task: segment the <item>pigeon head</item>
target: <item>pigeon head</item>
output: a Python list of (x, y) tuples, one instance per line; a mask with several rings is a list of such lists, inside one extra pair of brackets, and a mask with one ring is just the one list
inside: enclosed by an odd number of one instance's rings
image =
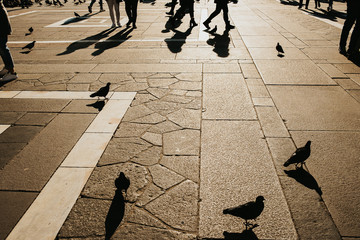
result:
[(266, 199), (262, 196), (259, 196), (256, 198), (256, 202), (262, 202)]
[(106, 85), (106, 86), (110, 86), (111, 83), (109, 81)]
[(306, 147), (310, 147), (311, 143), (311, 141), (307, 141), (306, 146)]

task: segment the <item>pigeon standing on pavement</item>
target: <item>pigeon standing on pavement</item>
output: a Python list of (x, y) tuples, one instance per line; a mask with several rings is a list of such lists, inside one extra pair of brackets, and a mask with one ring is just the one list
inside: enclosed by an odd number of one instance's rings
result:
[(107, 86), (102, 87), (97, 91), (91, 94), (90, 97), (98, 97), (99, 100), (99, 97), (104, 97), (106, 100), (106, 96), (108, 93), (110, 88), (110, 84), (112, 83), (109, 82), (105, 85)]
[(296, 166), (300, 163), (302, 168), (305, 161), (310, 155), (311, 151), (310, 149), (311, 141), (307, 141), (306, 145), (303, 147), (297, 149), (292, 155), (284, 164), (283, 166), (287, 167), (288, 166), (291, 164), (295, 164)]
[(78, 13), (74, 12), (75, 17), (79, 18), (80, 16)]
[(34, 41), (30, 43), (23, 47), (22, 49), (26, 49), (33, 50), (31, 49), (35, 46), (35, 42), (37, 41)]
[(283, 53), (284, 55), (284, 51), (282, 47), (279, 43), (279, 41), (276, 46), (276, 49), (278, 53), (278, 56), (282, 55)]
[(245, 220), (245, 224), (246, 228), (253, 224), (248, 223), (248, 220), (252, 219), (256, 220), (256, 219), (262, 212), (264, 208), (264, 203), (263, 201), (265, 200), (263, 196), (258, 196), (255, 201), (251, 201), (242, 205), (240, 205), (236, 207), (225, 209), (223, 210), (223, 214), (229, 214), (234, 216), (239, 217)]

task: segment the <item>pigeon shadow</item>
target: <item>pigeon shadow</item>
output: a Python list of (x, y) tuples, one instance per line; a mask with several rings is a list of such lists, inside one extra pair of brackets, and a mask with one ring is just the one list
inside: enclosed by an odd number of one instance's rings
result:
[(99, 100), (101, 101), (96, 101), (96, 102), (91, 104), (87, 104), (86, 106), (95, 108), (96, 109), (100, 112), (103, 108), (105, 105), (105, 101), (103, 100)]
[(317, 182), (315, 178), (308, 172), (304, 169), (302, 168), (298, 168), (294, 170), (284, 170), (284, 171), (287, 175), (288, 176), (295, 179), (295, 180), (303, 185), (308, 188), (311, 189), (315, 190), (320, 196), (322, 195), (322, 191)]
[(22, 54), (28, 54), (32, 51), (30, 50), (26, 51), (19, 52)]
[(285, 55), (280, 53), (276, 55), (280, 58), (283, 58), (284, 56)]
[(220, 57), (224, 58), (229, 56), (229, 48), (230, 40), (229, 33), (230, 29), (225, 29), (222, 35), (215, 33), (217, 32), (212, 31), (208, 31), (209, 34), (215, 37), (207, 40), (207, 44), (212, 46), (214, 47), (213, 51)]
[(124, 197), (122, 191), (122, 189), (120, 188), (118, 183), (120, 176), (115, 180), (115, 185), (117, 188), (115, 192), (115, 195), (110, 206), (108, 213), (105, 220), (105, 229), (106, 233), (105, 234), (105, 238), (106, 240), (110, 239), (120, 224), (124, 216), (125, 210), (125, 202)]
[(224, 232), (223, 231), (224, 239), (229, 240), (258, 240), (258, 238), (254, 232), (251, 230), (257, 227), (259, 226), (256, 224), (251, 227), (252, 228), (246, 229), (240, 233), (233, 233), (225, 231)]
[(193, 26), (191, 26), (184, 32), (182, 32), (175, 29), (171, 29), (175, 34), (170, 38), (165, 39), (165, 41), (169, 50), (173, 53), (178, 53), (182, 51), (182, 47), (186, 42), (187, 37), (190, 35), (193, 28)]
[(31, 33), (25, 33), (25, 36), (27, 36), (31, 35)]
[(109, 34), (116, 30), (116, 28), (109, 28), (99, 33), (80, 40), (74, 42), (70, 44), (64, 52), (56, 54), (58, 55), (56, 56), (66, 55), (75, 52), (76, 50), (88, 48), (90, 46), (96, 43), (102, 39), (106, 37), (108, 37)]
[(128, 35), (133, 31), (133, 28), (128, 27), (123, 29), (114, 35), (109, 38), (105, 41), (101, 42), (97, 42), (95, 45), (95, 48), (98, 49), (91, 54), (93, 56), (97, 56), (109, 49), (114, 48), (118, 46), (130, 38), (132, 37)]

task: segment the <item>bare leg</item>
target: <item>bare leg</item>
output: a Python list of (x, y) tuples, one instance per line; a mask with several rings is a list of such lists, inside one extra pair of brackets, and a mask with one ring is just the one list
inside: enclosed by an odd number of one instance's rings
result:
[(114, 12), (114, 8), (115, 0), (108, 0), (107, 3), (109, 8), (109, 12), (112, 23), (113, 24), (112, 27), (114, 27), (115, 23), (114, 14), (113, 10)]
[(116, 17), (118, 27), (121, 27), (120, 22), (120, 14), (119, 7), (119, 3), (115, 0), (114, 2)]

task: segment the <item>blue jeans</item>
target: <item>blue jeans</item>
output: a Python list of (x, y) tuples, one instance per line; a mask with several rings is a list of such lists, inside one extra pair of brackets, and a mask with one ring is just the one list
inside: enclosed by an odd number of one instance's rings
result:
[(14, 68), (14, 64), (13, 59), (11, 55), (10, 50), (7, 45), (8, 37), (8, 35), (4, 35), (0, 34), (0, 54), (3, 61), (6, 69), (8, 70), (12, 70)]

